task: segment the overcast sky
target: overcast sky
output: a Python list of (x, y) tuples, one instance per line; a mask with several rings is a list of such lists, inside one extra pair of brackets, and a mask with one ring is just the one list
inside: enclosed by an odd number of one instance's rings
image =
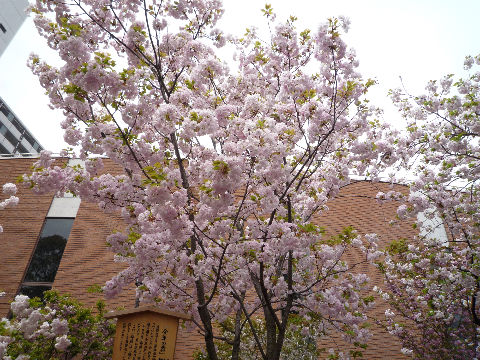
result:
[[(377, 78), (379, 85), (371, 95), (375, 104), (385, 109), (384, 119), (401, 126), (401, 121), (390, 104), (386, 94), (389, 88), (400, 87), (400, 75), (408, 91), (414, 94), (422, 92), (427, 80), (438, 78), (447, 73), (463, 74), (463, 60), (466, 55), (480, 54), (480, 0), (293, 0), (270, 0), (279, 20), (294, 15), (298, 17), (297, 26), (300, 30), (307, 28), (314, 30), (330, 16), (345, 15), (351, 19), (350, 31), (346, 38), (348, 45), (356, 49), (363, 77)], [(61, 112), (49, 110), (47, 96), (25, 64), (30, 53), (35, 52), (48, 59), (51, 55), (42, 38), (38, 36), (31, 20), (27, 19), (0, 59), (0, 95), (46, 149), (58, 152), (64, 147), (63, 134), (59, 126), (62, 116)], [(225, 14), (220, 26), (227, 32), (239, 35), (244, 34), (245, 28), (253, 25), (260, 26), (263, 22), (260, 10), (265, 2), (256, 0), (225, 0)]]

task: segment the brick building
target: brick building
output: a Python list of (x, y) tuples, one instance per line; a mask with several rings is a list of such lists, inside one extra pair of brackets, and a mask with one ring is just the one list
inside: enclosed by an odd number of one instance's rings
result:
[[(105, 239), (114, 229), (122, 230), (122, 220), (114, 214), (105, 214), (98, 209), (97, 205), (79, 201), (75, 198), (55, 198), (51, 195), (35, 195), (21, 185), (18, 194), (20, 201), (18, 206), (0, 211), (0, 223), (4, 228), (4, 233), (0, 234), (1, 251), (0, 256), (0, 289), (8, 294), (0, 300), (0, 316), (7, 316), (9, 303), (18, 292), (34, 295), (52, 287), (63, 293), (69, 293), (85, 304), (93, 305), (101, 295), (88, 293), (86, 289), (95, 284), (102, 285), (122, 267), (113, 261), (113, 255), (105, 245)], [(362, 234), (378, 233), (383, 245), (390, 241), (416, 235), (410, 223), (403, 223), (392, 226), (389, 221), (395, 218), (397, 203), (379, 204), (375, 199), (376, 192), (392, 190), (389, 184), (358, 181), (343, 188), (336, 199), (328, 203), (329, 210), (319, 218), (319, 223), (326, 228), (327, 236), (337, 234), (347, 226), (352, 226)], [(373, 325), (373, 336), (364, 355), (365, 359), (403, 359), (399, 344), (389, 334)], [(18, 176), (28, 172), (35, 158), (0, 158), (0, 184), (13, 181)], [(193, 330), (179, 329), (176, 359), (191, 359), (193, 351), (202, 347), (203, 338)], [(120, 306), (133, 307), (135, 300), (133, 284), (130, 289), (123, 292), (121, 296), (106, 303), (110, 309)], [(368, 273), (374, 285), (382, 286), (384, 280), (374, 267), (365, 265), (359, 268), (360, 272)], [(340, 334), (320, 342), (320, 346), (328, 348), (342, 343)], [(369, 315), (382, 318), (385, 308), (380, 302)], [(104, 161), (106, 171), (119, 173), (121, 169), (109, 161)], [(46, 264), (37, 257), (39, 249), (51, 260)], [(352, 252), (347, 255), (350, 261), (358, 260), (360, 255)], [(406, 187), (395, 184), (395, 190), (406, 192)], [(51, 242), (58, 244), (56, 249), (48, 247)]]

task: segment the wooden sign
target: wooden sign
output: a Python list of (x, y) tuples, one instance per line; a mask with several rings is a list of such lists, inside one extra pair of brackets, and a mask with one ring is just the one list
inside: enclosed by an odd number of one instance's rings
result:
[(108, 313), (105, 318), (117, 318), (116, 332), (115, 336), (112, 360), (174, 360), (175, 348), (179, 319), (189, 320), (192, 318), (188, 315), (167, 310), (152, 306), (146, 306), (128, 310)]

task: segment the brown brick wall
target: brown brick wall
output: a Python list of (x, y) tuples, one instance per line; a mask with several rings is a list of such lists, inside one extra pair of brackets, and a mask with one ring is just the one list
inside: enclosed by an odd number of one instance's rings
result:
[[(5, 316), (9, 310), (9, 304), (13, 299), (18, 290), (29, 262), (52, 199), (52, 195), (45, 195), (37, 196), (24, 186), (16, 184), (19, 190), (17, 196), (21, 199), (17, 207), (9, 207), (0, 211), (0, 223), (5, 231), (0, 236), (1, 249), (0, 256), (0, 290), (5, 291), (7, 295), (0, 298), (0, 316)], [(5, 197), (1, 192), (1, 187), (5, 183), (10, 182), (15, 183), (18, 176), (28, 172), (35, 159), (10, 159), (0, 158), (0, 199), (4, 201)]]
[[(105, 245), (105, 239), (113, 230), (123, 230), (122, 220), (116, 214), (104, 214), (96, 204), (82, 202), (70, 234), (53, 287), (63, 293), (69, 293), (91, 307), (102, 295), (88, 293), (87, 288), (94, 284), (102, 285), (121, 269), (123, 265), (113, 262), (113, 255)], [(17, 207), (0, 211), (0, 223), (4, 228), (4, 233), (0, 235), (2, 250), (0, 257), (0, 289), (7, 292), (7, 296), (0, 299), (0, 316), (5, 316), (8, 311), (8, 304), (16, 293), (33, 250), (52, 199), (51, 195), (36, 196), (20, 185), (19, 196), (21, 200)], [(326, 228), (328, 236), (341, 232), (344, 227), (351, 225), (362, 234), (369, 233), (379, 233), (382, 246), (395, 239), (413, 236), (414, 231), (410, 224), (389, 225), (389, 220), (394, 219), (398, 202), (380, 204), (374, 199), (377, 192), (390, 190), (389, 185), (384, 183), (356, 182), (342, 189), (340, 194), (335, 200), (328, 203), (329, 209), (318, 218), (318, 223)], [(399, 351), (401, 346), (388, 334), (377, 327), (373, 327), (374, 335), (363, 357), (367, 359), (403, 359)], [(179, 329), (176, 359), (191, 359), (193, 351), (203, 346), (203, 340), (196, 330), (188, 327)], [(6, 182), (12, 182), (17, 176), (29, 171), (33, 159), (17, 159), (0, 159), (0, 185)], [(135, 299), (133, 286), (116, 299), (107, 301), (108, 309), (114, 309), (120, 306), (132, 307)], [(383, 285), (383, 279), (376, 269), (369, 265), (361, 265), (359, 271), (368, 273), (372, 281), (372, 285)], [(335, 347), (335, 344), (343, 344), (339, 334), (320, 342), (322, 347)], [(385, 306), (380, 304), (369, 315), (373, 317), (383, 318)], [(118, 173), (122, 170), (112, 165), (108, 160), (104, 160), (106, 171)], [(348, 261), (358, 261), (362, 259), (360, 254), (350, 251), (347, 255)], [(396, 185), (395, 190), (407, 191), (405, 187)]]
[[(389, 221), (395, 219), (398, 202), (386, 202), (381, 204), (375, 200), (375, 196), (379, 191), (386, 192), (393, 190), (407, 193), (407, 187), (395, 184), (393, 188), (388, 183), (373, 183), (365, 181), (359, 181), (344, 187), (336, 199), (328, 203), (329, 210), (318, 217), (318, 223), (327, 229), (325, 236), (330, 236), (340, 233), (346, 226), (351, 226), (361, 234), (376, 233), (379, 237), (381, 249), (390, 242), (401, 238), (412, 237), (416, 234), (410, 222), (402, 222), (398, 224), (390, 225)], [(368, 314), (373, 335), (368, 343), (368, 347), (363, 353), (365, 359), (407, 359), (400, 352), (401, 346), (399, 342), (385, 331), (375, 324), (375, 319), (384, 319), (384, 313), (387, 308), (386, 304), (376, 296), (376, 305)], [(363, 264), (356, 268), (358, 272), (368, 274), (371, 287), (376, 286), (383, 287), (383, 278), (381, 274), (374, 266)], [(320, 347), (345, 349), (347, 344), (343, 342), (341, 334), (337, 333), (326, 339), (320, 341)], [(347, 261), (351, 264), (364, 260), (363, 254), (358, 251), (349, 251), (346, 255)]]

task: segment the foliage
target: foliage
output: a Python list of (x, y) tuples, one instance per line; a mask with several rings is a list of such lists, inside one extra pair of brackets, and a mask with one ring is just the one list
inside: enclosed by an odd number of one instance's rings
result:
[[(401, 241), (388, 249), (387, 256), (381, 268), (386, 276), (387, 291), (383, 294), (393, 308), (386, 311), (388, 326), (391, 332), (399, 337), (404, 347), (403, 352), (410, 353), (417, 359), (456, 359), (477, 358), (480, 354), (478, 329), (480, 325), (479, 307), (480, 273), (479, 253), (480, 249), (480, 199), (479, 195), (480, 153), (480, 75), (478, 68), (480, 57), (466, 57), (465, 67), (470, 70), (475, 62), (477, 71), (471, 73), (467, 79), (455, 79), (453, 75), (448, 75), (438, 81), (431, 81), (426, 88), (426, 95), (414, 97), (403, 94), (401, 90), (392, 91), (392, 98), (409, 123), (405, 155), (409, 159), (408, 168), (416, 176), (405, 204), (398, 207), (399, 218), (414, 218), (421, 214), (417, 225), (420, 231), (418, 238)], [(440, 236), (444, 228), (447, 234)]]
[[(287, 330), (285, 336), (285, 340), (280, 358), (282, 360), (287, 360), (302, 359), (309, 360), (318, 359), (322, 352), (316, 346), (317, 338), (321, 335), (319, 329), (315, 325), (316, 321), (308, 316), (304, 317), (292, 314), (289, 319), (291, 324)], [(222, 330), (220, 336), (225, 338), (225, 341), (216, 341), (216, 345), (218, 349), (218, 356), (220, 360), (226, 360), (231, 359), (232, 355), (233, 346), (232, 346), (235, 334), (235, 319), (230, 317), (220, 325)], [(261, 359), (261, 354), (258, 350), (251, 329), (247, 326), (243, 326), (241, 332), (241, 344), (239, 354), (239, 358), (246, 360), (254, 360)], [(260, 339), (264, 347), (266, 343), (266, 335), (265, 322), (262, 318), (252, 319), (253, 326)], [(203, 351), (198, 351), (194, 357), (195, 360), (208, 360), (208, 355)], [(242, 324), (246, 324), (245, 318), (242, 318)]]
[(11, 305), (12, 319), (2, 319), (0, 323), (0, 358), (5, 359), (96, 359), (110, 359), (112, 354), (113, 338), (115, 327), (114, 321), (103, 319), (104, 305), (101, 301), (97, 303), (96, 314), (84, 307), (76, 300), (66, 295), (60, 295), (54, 291), (45, 291), (43, 300), (36, 298), (31, 299), (23, 295), (18, 295)]
[[(314, 313), (326, 333), (332, 329), (343, 329), (347, 339), (364, 343), (369, 333), (360, 326), (366, 319), (364, 311), (372, 304), (361, 297), (369, 278), (350, 269), (359, 264), (349, 264), (342, 259), (347, 247), (356, 246), (365, 252), (364, 263), (379, 256), (375, 241), (365, 241), (351, 230), (337, 239), (325, 239), (315, 220), (349, 180), (350, 173), (375, 178), (382, 169), (396, 160), (387, 136), (395, 135), (377, 120), (378, 112), (364, 96), (375, 81), (363, 79), (357, 71), (358, 62), (341, 37), (348, 28), (347, 18), (331, 18), (315, 32), (298, 30), (294, 16), (285, 22), (276, 22), (272, 7), (266, 5), (264, 14), (272, 35), (266, 42), (249, 28), (241, 39), (226, 35), (214, 26), (223, 13), (220, 0), (125, 0), (121, 1), (75, 0), (68, 4), (54, 0), (38, 0), (32, 9), (38, 30), (63, 61), (61, 67), (53, 67), (32, 54), (30, 65), (49, 95), (51, 105), (64, 111), (65, 140), (75, 149), (62, 153), (85, 160), (85, 166), (55, 166), (50, 153), (43, 151), (31, 174), (23, 179), (35, 192), (71, 192), (84, 200), (96, 202), (105, 211), (121, 211), (128, 229), (107, 238), (117, 259), (128, 266), (105, 286), (105, 293), (113, 297), (125, 287), (136, 283), (143, 301), (157, 301), (174, 310), (190, 312), (205, 339), (206, 351), (212, 360), (218, 359), (214, 323), (221, 323), (236, 313), (235, 320), (245, 319), (262, 359), (279, 359), (290, 324), (290, 315)], [(214, 46), (223, 46), (228, 41), (237, 51), (235, 72), (217, 57)], [(103, 161), (89, 156), (105, 155), (125, 169), (123, 174), (103, 173)], [(267, 340), (263, 343), (252, 320), (264, 317)], [(241, 344), (240, 326), (237, 322), (231, 354), (238, 354)]]

